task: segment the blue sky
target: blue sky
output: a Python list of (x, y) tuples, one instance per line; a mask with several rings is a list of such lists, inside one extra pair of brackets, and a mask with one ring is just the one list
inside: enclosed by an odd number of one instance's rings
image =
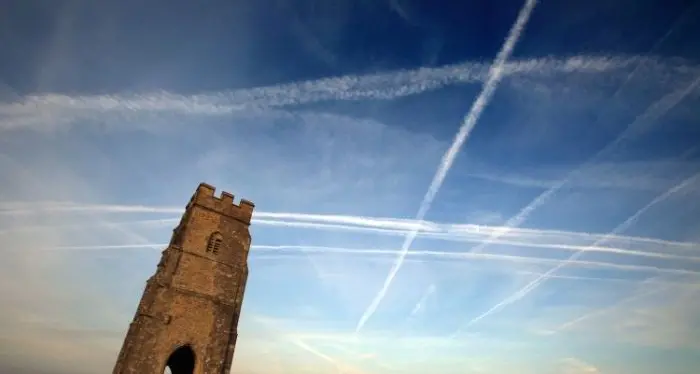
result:
[(203, 5), (185, 1), (11, 1), (0, 16), (0, 195), (0, 372), (49, 374), (110, 372), (144, 285), (195, 187), (202, 181), (255, 202), (250, 272), (233, 369), (234, 373), (351, 374), (422, 373), (685, 374), (700, 366), (700, 85), (700, 3), (689, 1), (514, 1), (439, 2), (398, 0), (213, 1)]

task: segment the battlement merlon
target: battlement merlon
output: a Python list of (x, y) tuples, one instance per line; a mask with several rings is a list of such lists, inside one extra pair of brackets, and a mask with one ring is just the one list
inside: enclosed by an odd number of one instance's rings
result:
[(234, 203), (234, 195), (228, 192), (222, 192), (220, 197), (215, 196), (216, 188), (206, 183), (200, 183), (189, 204), (196, 204), (215, 211), (219, 212), (224, 215), (234, 218), (248, 225), (250, 224), (254, 208), (254, 203), (245, 199), (241, 199), (238, 205)]

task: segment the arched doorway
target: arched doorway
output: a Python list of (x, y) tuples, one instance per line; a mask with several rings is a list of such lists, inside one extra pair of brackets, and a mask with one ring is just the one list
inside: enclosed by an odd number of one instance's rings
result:
[(195, 365), (195, 353), (189, 345), (184, 345), (174, 351), (167, 360), (164, 374), (193, 374)]

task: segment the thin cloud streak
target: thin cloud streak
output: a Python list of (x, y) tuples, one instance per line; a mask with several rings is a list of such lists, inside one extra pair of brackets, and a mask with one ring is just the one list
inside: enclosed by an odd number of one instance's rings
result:
[(521, 224), (528, 218), (530, 214), (543, 205), (564, 186), (582, 174), (604, 156), (614, 149), (618, 145), (631, 136), (645, 131), (658, 119), (678, 104), (700, 84), (700, 75), (698, 78), (682, 89), (673, 92), (664, 96), (649, 107), (640, 115), (615, 139), (577, 168), (571, 172), (564, 178), (538, 196), (514, 216), (509, 219), (505, 224), (504, 230), (494, 233), (491, 237), (475, 248), (471, 251), (479, 252), (489, 245), (512, 228), (518, 227)]
[[(636, 244), (652, 244), (668, 247), (679, 247), (700, 250), (700, 243), (675, 241), (646, 237), (620, 235), (610, 236), (604, 234), (574, 231), (522, 228), (515, 227), (504, 230), (506, 226), (452, 223), (441, 223), (434, 221), (384, 217), (356, 216), (333, 214), (310, 214), (304, 213), (255, 211), (253, 219), (254, 223), (274, 225), (296, 222), (303, 224), (330, 224), (329, 228), (339, 228), (378, 229), (382, 232), (394, 231), (402, 233), (412, 230), (419, 230), (418, 235), (427, 233), (489, 235), (497, 233), (515, 237), (534, 238), (538, 237), (567, 238), (567, 240), (594, 241), (604, 236), (610, 241), (614, 240)], [(179, 214), (184, 213), (184, 208), (164, 206), (86, 204), (71, 202), (0, 202), (0, 215), (31, 215), (45, 213), (130, 213)], [(152, 225), (169, 224), (179, 222), (180, 216), (172, 218), (111, 222), (115, 225)], [(96, 227), (96, 224), (91, 222), (72, 225), (40, 226), (26, 226), (5, 230), (27, 230), (47, 228)]]
[[(568, 329), (575, 325), (592, 318), (608, 313), (639, 299), (668, 290), (670, 288), (667, 284), (665, 287), (649, 289), (644, 290), (643, 292), (639, 292), (621, 300), (610, 306), (597, 309), (566, 322), (551, 330), (548, 332), (551, 334), (559, 333)], [(645, 285), (650, 282), (644, 282)]]
[[(490, 67), (488, 77), (482, 90), (474, 102), (469, 112), (465, 117), (453, 142), (443, 157), (428, 189), (420, 205), (416, 219), (422, 221), (429, 210), (435, 197), (439, 191), (460, 150), (479, 119), (483, 111), (489, 103), (503, 76), (503, 69), (523, 31), (538, 0), (526, 0), (509, 32), (504, 44)], [(392, 267), (379, 291), (365, 311), (358, 322), (355, 331), (359, 332), (380, 305), (400, 268), (417, 234), (417, 230), (412, 230), (406, 237), (396, 262)]]
[[(462, 328), (467, 328), (490, 315), (523, 298), (546, 281), (550, 275), (574, 261), (584, 254), (586, 250), (582, 250), (574, 253), (567, 259), (540, 276), (518, 291), (501, 301), (485, 312), (471, 320)], [(615, 235), (626, 230), (636, 223), (637, 219), (651, 208), (667, 199), (697, 181), (700, 176), (700, 172), (686, 179), (655, 198), (611, 231), (610, 235)], [(605, 236), (594, 243), (593, 245), (598, 245), (605, 241)], [(463, 330), (459, 329), (456, 334)]]
[[(251, 245), (251, 259), (262, 260), (276, 260), (293, 258), (300, 255), (307, 256), (312, 254), (329, 255), (355, 255), (362, 259), (388, 259), (397, 253), (396, 249), (355, 248), (320, 246), (287, 245)], [(464, 252), (456, 252), (432, 250), (415, 250), (409, 252), (407, 256), (413, 258), (461, 260), (473, 260), (496, 261), (524, 264), (541, 265), (561, 264), (563, 260), (551, 258), (511, 255)], [(609, 269), (634, 272), (650, 272), (683, 275), (700, 276), (700, 272), (691, 270), (642, 265), (623, 264), (597, 261), (583, 261), (574, 259), (569, 262), (569, 266), (592, 269)], [(37, 250), (48, 251), (106, 251), (124, 249), (161, 249), (167, 247), (168, 243), (156, 243), (152, 244), (112, 245), (78, 246), (66, 246), (41, 248)], [(537, 275), (541, 278), (549, 275), (545, 273), (531, 272), (520, 272), (524, 274)], [(578, 279), (585, 280), (598, 278), (562, 276), (563, 279)], [(601, 278), (598, 280), (619, 280), (616, 278)], [(276, 255), (270, 256), (266, 253), (273, 253)]]
[(0, 205), (0, 215), (31, 215), (39, 213), (58, 212), (68, 212), (79, 213), (83, 212), (114, 213), (175, 213), (182, 214), (185, 208), (175, 207), (165, 207), (134, 205), (119, 205), (97, 204), (78, 204), (70, 202), (50, 202), (42, 203), (20, 202), (5, 202)]
[[(692, 147), (675, 159), (649, 162), (598, 163), (585, 169), (575, 180), (569, 180), (568, 186), (578, 189), (617, 189), (631, 191), (646, 191), (659, 193), (666, 190), (674, 181), (668, 179), (668, 170), (676, 170), (679, 174), (687, 170), (696, 170), (700, 167), (700, 163), (688, 160), (699, 147)], [(555, 168), (548, 170), (540, 168), (537, 172), (521, 174), (495, 171), (491, 169), (478, 172), (470, 172), (462, 175), (482, 180), (513, 186), (546, 190), (561, 181), (555, 175), (567, 174), (570, 170)]]
[(329, 356), (324, 354), (317, 350), (313, 348), (300, 339), (294, 338), (288, 335), (287, 338), (290, 342), (296, 346), (329, 363), (336, 367), (338, 373), (343, 373), (343, 365), (334, 359)]
[[(603, 247), (581, 246), (572, 246), (563, 248), (568, 251), (572, 251), (608, 253), (621, 255), (646, 257), (675, 260), (683, 260), (696, 262), (700, 261), (700, 257), (696, 256), (671, 255), (663, 253), (634, 251), (615, 248)], [(472, 253), (476, 255), (491, 255), (491, 254), (467, 252), (457, 252), (460, 253)], [(417, 253), (416, 254), (426, 253), (423, 251), (418, 250), (416, 251), (411, 251), (407, 254)], [(545, 248), (554, 248), (554, 246), (549, 246)], [(541, 248), (541, 246), (534, 246), (531, 247)], [(557, 249), (562, 249), (562, 246), (558, 246)]]
[(420, 299), (416, 304), (410, 313), (408, 318), (411, 319), (419, 312), (423, 309), (425, 304), (430, 296), (435, 292), (436, 288), (435, 284), (431, 283), (429, 287), (426, 290)]
[[(654, 55), (660, 47), (680, 26), (685, 21), (685, 17), (689, 14), (689, 10), (685, 10), (669, 28), (667, 32), (656, 41), (645, 55)], [(640, 72), (642, 67), (646, 67), (645, 61), (639, 61), (633, 70), (628, 74), (623, 82), (616, 90), (611, 97), (610, 100), (615, 100), (623, 91), (633, 79)], [(598, 124), (602, 118), (606, 116), (599, 116), (594, 126)]]
[[(300, 337), (288, 333), (284, 331), (278, 331), (280, 338), (324, 361), (330, 364), (336, 368), (336, 373), (341, 374), (347, 373), (366, 374), (367, 372), (348, 365), (328, 355), (321, 352), (307, 343)], [(275, 326), (264, 318), (254, 316), (253, 319), (257, 322), (269, 328), (276, 330)]]
[[(610, 282), (631, 283), (637, 284), (638, 280), (634, 279), (607, 277), (579, 276), (564, 275), (556, 274), (550, 275), (550, 279), (565, 279), (569, 280), (592, 281)], [(678, 282), (670, 281), (659, 281), (658, 284), (667, 284), (673, 286), (695, 286), (695, 283)], [(517, 271), (514, 273), (519, 274), (536, 276), (540, 276), (545, 273), (538, 272), (526, 271)]]
[[(255, 214), (253, 221), (254, 226), (272, 226), (302, 229), (341, 231), (401, 236), (420, 226), (421, 230), (417, 235), (423, 238), (448, 241), (481, 243), (488, 236), (507, 228), (500, 226), (440, 223), (435, 222), (372, 217), (291, 213), (276, 213), (260, 212)], [(698, 258), (687, 254), (700, 250), (700, 243), (682, 242), (640, 237), (563, 231), (559, 230), (511, 229), (499, 239), (491, 240), (491, 244), (570, 251), (584, 251), (666, 259), (683, 259), (694, 260)], [(178, 222), (180, 218), (143, 220), (128, 222), (104, 222), (78, 223), (70, 225), (17, 227), (0, 231), (0, 236), (16, 232), (49, 229), (83, 229), (95, 227), (115, 228), (119, 226), (172, 224)], [(99, 211), (103, 208), (115, 208), (117, 212), (131, 211), (131, 206), (91, 206)], [(600, 246), (589, 244), (602, 238), (607, 242), (617, 241), (616, 245)], [(135, 206), (138, 211), (153, 211), (161, 208)], [(678, 250), (681, 254), (667, 253), (670, 250)], [(644, 248), (644, 250), (624, 248), (620, 245), (633, 248)], [(255, 218), (259, 216), (275, 218), (271, 219)], [(78, 211), (95, 212), (92, 210), (78, 209)], [(163, 208), (164, 211), (170, 212), (172, 208)], [(23, 210), (24, 214), (32, 210)]]
[[(44, 129), (66, 124), (80, 119), (105, 118), (105, 114), (115, 114), (127, 119), (137, 113), (164, 115), (196, 115), (215, 116), (235, 114), (246, 115), (257, 115), (261, 110), (333, 100), (386, 100), (418, 94), (451, 85), (481, 82), (489, 80), (489, 65), (481, 62), (466, 62), (437, 68), (422, 68), (367, 75), (353, 75), (262, 87), (187, 96), (165, 92), (156, 92), (148, 94), (132, 94), (80, 96), (72, 96), (56, 93), (26, 96), (19, 100), (10, 103), (0, 104), (0, 131), (22, 128)], [(575, 56), (565, 59), (543, 58), (508, 62), (502, 65), (499, 73), (505, 76), (522, 74), (547, 76), (556, 73), (598, 73), (625, 69), (643, 60), (665, 68), (663, 61), (652, 58), (636, 56), (613, 57)]]
[(82, 223), (67, 224), (53, 225), (33, 225), (16, 227), (0, 230), (0, 236), (13, 233), (22, 232), (40, 231), (49, 229), (52, 230), (63, 230), (78, 229), (80, 230), (88, 228), (108, 227), (113, 228), (119, 226), (159, 226), (168, 225), (179, 222), (181, 218), (166, 218), (162, 219), (153, 219), (145, 220), (123, 221), (96, 222)]

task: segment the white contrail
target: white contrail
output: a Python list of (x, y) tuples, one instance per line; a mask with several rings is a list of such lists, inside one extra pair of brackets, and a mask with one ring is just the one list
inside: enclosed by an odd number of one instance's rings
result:
[(70, 202), (50, 202), (42, 203), (20, 202), (5, 202), (0, 205), (0, 214), (5, 215), (27, 215), (48, 212), (74, 212), (79, 213), (83, 212), (92, 213), (173, 213), (182, 214), (184, 211), (184, 207), (165, 207), (134, 205), (120, 205), (98, 204), (78, 204)]
[(411, 311), (408, 318), (410, 319), (414, 317), (419, 311), (423, 309), (425, 304), (430, 296), (435, 292), (436, 288), (435, 284), (431, 283), (430, 285), (423, 294), (422, 296)]
[(0, 230), (0, 236), (13, 233), (49, 230), (70, 230), (74, 229), (81, 230), (103, 227), (128, 226), (162, 226), (175, 224), (181, 220), (181, 218), (164, 218), (162, 219), (134, 220), (135, 221), (119, 221), (97, 222), (93, 221), (68, 224), (48, 225), (31, 225), (8, 228)]
[(285, 331), (279, 331), (279, 328), (265, 319), (254, 316), (252, 317), (256, 322), (260, 323), (266, 327), (275, 330), (281, 339), (289, 342), (299, 348), (325, 361), (334, 366), (338, 374), (352, 373), (361, 374), (366, 373), (347, 365), (327, 355), (312, 347), (299, 337), (288, 333)]
[[(560, 264), (563, 260), (548, 258), (509, 255), (491, 254), (483, 253), (475, 254), (468, 252), (458, 252), (427, 250), (417, 250), (409, 252), (408, 256), (417, 257), (423, 257), (456, 260), (475, 260), (502, 261), (518, 263), (539, 264)], [(344, 254), (386, 256), (390, 256), (395, 254), (397, 250), (383, 249), (358, 249), (337, 247), (315, 246), (251, 246), (253, 252), (263, 252), (267, 251), (278, 252), (283, 252), (292, 249), (299, 251), (303, 247), (305, 252), (309, 253), (330, 254)], [(634, 271), (653, 272), (686, 275), (699, 275), (700, 273), (690, 270), (670, 268), (664, 268), (655, 266), (622, 264), (594, 261), (577, 261), (570, 263), (577, 266), (587, 268), (604, 268), (628, 271)]]
[[(632, 256), (654, 258), (674, 260), (700, 261), (700, 256), (694, 256), (670, 254), (661, 252), (648, 252), (618, 248), (589, 245), (574, 245), (546, 244), (531, 245), (523, 244), (515, 244), (508, 242), (504, 242), (503, 244), (515, 245), (519, 246), (537, 248), (557, 249), (567, 251), (572, 251), (577, 252), (582, 251)], [(481, 254), (482, 253), (466, 252), (465, 253)]]
[[(68, 202), (49, 202), (43, 203), (21, 202), (0, 203), (0, 215), (26, 215), (47, 212), (72, 212), (76, 213), (87, 212), (116, 213), (176, 213), (180, 214), (184, 212), (184, 208), (162, 206), (164, 207), (136, 205), (117, 205), (83, 204)], [(437, 225), (432, 222), (407, 219), (380, 218), (360, 216), (337, 215), (305, 214), (285, 212), (272, 212), (256, 211), (253, 217), (264, 219), (280, 219), (328, 222), (366, 226), (381, 228), (404, 229), (409, 230), (419, 228), (423, 230), (430, 230)]]
[(619, 144), (630, 136), (645, 131), (656, 120), (678, 104), (690, 93), (697, 88), (700, 83), (700, 75), (699, 77), (682, 89), (673, 92), (663, 97), (648, 108), (645, 112), (640, 115), (614, 140), (561, 180), (538, 196), (514, 216), (509, 219), (505, 224), (505, 228), (499, 232), (495, 232), (491, 237), (472, 249), (473, 252), (479, 252), (492, 243), (496, 239), (507, 233), (513, 228), (517, 227), (525, 221), (530, 214), (544, 204), (565, 185), (580, 175), (603, 156), (612, 150)]
[[(366, 228), (394, 230), (400, 233), (419, 229), (419, 234), (426, 232), (435, 232), (450, 234), (466, 234), (483, 235), (502, 234), (506, 236), (536, 238), (545, 237), (568, 238), (567, 240), (594, 241), (604, 234), (574, 231), (520, 228), (509, 228), (498, 226), (472, 224), (442, 223), (432, 221), (409, 219), (400, 219), (385, 217), (355, 216), (332, 214), (313, 214), (286, 212), (274, 212), (256, 211), (252, 222), (273, 225), (284, 225), (288, 222), (337, 224), (346, 225), (346, 227), (359, 226), (358, 229)], [(0, 202), (0, 215), (27, 215), (51, 212), (72, 213), (149, 213), (180, 214), (184, 213), (184, 208), (167, 206), (120, 205), (98, 204), (86, 204), (71, 202)], [(629, 236), (616, 236), (610, 239), (638, 244), (655, 244), (663, 246), (679, 246), (700, 249), (700, 243), (671, 241), (653, 238)], [(179, 221), (179, 217), (172, 218), (111, 222), (118, 225), (145, 225), (168, 224)], [(14, 230), (25, 230), (47, 228), (94, 227), (95, 223), (81, 223), (72, 225), (21, 227)], [(341, 228), (344, 226), (318, 226), (322, 228)]]
[[(90, 217), (90, 221), (95, 223), (100, 226), (105, 226), (110, 228), (119, 232), (129, 239), (135, 240), (141, 244), (148, 244), (149, 240), (135, 231), (127, 229), (121, 225), (116, 225), (104, 219), (93, 210), (89, 210), (85, 213)], [(32, 181), (34, 185), (41, 185), (33, 172), (29, 171), (25, 171), (25, 176)], [(15, 167), (24, 169), (20, 163), (10, 158), (9, 163)], [(12, 203), (8, 204), (12, 206)]]
[[(485, 312), (468, 322), (463, 328), (467, 328), (486, 317), (521, 299), (535, 289), (541, 284), (546, 281), (549, 276), (579, 258), (586, 251), (582, 250), (574, 253), (567, 259), (540, 276), (518, 291), (514, 293)], [(626, 230), (634, 224), (638, 218), (654, 206), (664, 201), (679, 191), (696, 182), (700, 176), (700, 172), (686, 179), (652, 200), (652, 201), (640, 209), (626, 220), (612, 230), (610, 234), (615, 235)], [(605, 241), (605, 236), (592, 245), (598, 245)], [(461, 329), (454, 333), (456, 334), (460, 333)]]
[[(465, 62), (436, 68), (422, 68), (359, 76), (355, 75), (329, 78), (271, 86), (185, 96), (164, 92), (145, 94), (126, 94), (69, 96), (62, 94), (51, 94), (31, 95), (10, 103), (0, 104), (0, 131), (17, 128), (57, 126), (81, 119), (98, 118), (105, 120), (105, 114), (119, 115), (125, 121), (135, 114), (156, 115), (196, 115), (215, 116), (237, 114), (244, 116), (257, 115), (272, 108), (334, 100), (383, 100), (417, 94), (450, 85), (480, 82), (488, 79), (488, 65), (480, 62)], [(567, 59), (542, 58), (502, 63), (501, 74), (506, 75), (526, 74), (548, 76), (554, 73), (597, 73), (625, 69), (641, 61), (649, 61), (649, 65), (666, 66), (654, 58), (636, 56), (618, 57), (575, 56)]]
[[(536, 209), (542, 205), (557, 191), (587, 167), (624, 140), (630, 135), (646, 130), (650, 124), (681, 102), (687, 95), (697, 88), (700, 83), (700, 75), (687, 86), (663, 97), (652, 105), (631, 124), (612, 142), (588, 160), (583, 165), (572, 172), (564, 179), (540, 195), (513, 217), (506, 222), (504, 232), (496, 233), (471, 251), (477, 254), (513, 227), (517, 227)], [(496, 305), (481, 315), (468, 322), (464, 328), (468, 327), (489, 315), (518, 300), (540, 284), (532, 283)], [(692, 181), (686, 180), (660, 196), (665, 196), (670, 191), (674, 191), (679, 186)], [(606, 236), (594, 242), (593, 247), (610, 239)], [(576, 259), (585, 252), (581, 250), (574, 253), (569, 259)], [(553, 268), (551, 272), (558, 270), (561, 266), (565, 266), (567, 262), (563, 262), (557, 267)], [(621, 231), (616, 229), (609, 234), (616, 235)], [(542, 276), (532, 282), (541, 282)], [(658, 201), (654, 200), (653, 205)], [(458, 330), (455, 335), (461, 331)]]
[[(662, 252), (644, 251), (606, 246), (595, 246), (583, 244), (576, 245), (568, 244), (519, 241), (512, 241), (499, 239), (492, 243), (518, 247), (548, 249), (566, 251), (584, 251), (620, 255), (675, 260), (700, 261), (700, 256), (690, 256), (686, 254), (679, 255)], [(278, 221), (271, 221), (259, 220), (256, 224), (267, 224), (275, 226), (296, 227), (319, 229), (328, 226), (332, 229), (365, 232), (369, 231), (377, 233), (399, 235), (404, 235), (409, 231), (403, 230), (396, 230), (365, 228), (361, 227), (337, 225), (331, 225), (319, 223), (290, 222)], [(478, 242), (482, 239), (477, 238), (463, 237), (454, 234), (424, 233), (419, 234), (426, 238), (454, 241), (473, 242)], [(137, 248), (132, 245), (118, 245), (113, 247), (107, 246), (97, 246), (102, 249), (113, 248)], [(82, 247), (59, 247), (63, 249), (79, 249)], [(150, 244), (141, 244), (144, 248), (155, 246)], [(87, 246), (84, 248), (97, 248), (94, 246)], [(305, 248), (303, 245), (298, 247)], [(79, 224), (75, 227), (81, 227)]]
[[(618, 282), (623, 283), (632, 283), (637, 284), (638, 280), (635, 279), (621, 278), (595, 277), (591, 276), (582, 276), (564, 275), (554, 274), (549, 277), (551, 279), (565, 279), (569, 280), (592, 281)], [(696, 286), (696, 283), (681, 282), (673, 281), (659, 281), (655, 283), (662, 284), (672, 286), (687, 286), (691, 287)], [(535, 276), (539, 276), (545, 273), (541, 273), (530, 271), (515, 271), (516, 274), (530, 275)], [(578, 262), (574, 262), (575, 265)]]
[[(694, 256), (671, 254), (662, 252), (644, 251), (606, 246), (602, 246), (582, 244), (571, 244), (536, 242), (529, 242), (524, 239), (518, 240), (510, 240), (499, 239), (492, 241), (492, 244), (499, 244), (519, 247), (549, 249), (569, 251), (579, 251), (584, 250), (589, 252), (593, 252), (632, 256), (668, 259), (682, 259), (695, 261), (700, 258)], [(386, 234), (403, 235), (410, 231), (393, 230), (374, 228), (368, 228), (317, 223), (270, 221), (258, 221), (257, 224), (263, 224), (278, 225), (290, 227), (308, 227), (316, 229), (323, 228), (329, 226), (333, 229), (339, 229), (351, 231), (382, 233)], [(480, 238), (456, 235), (458, 234), (446, 234), (427, 232), (418, 234), (422, 237), (427, 238), (453, 241), (474, 242), (481, 242)]]
[[(690, 161), (689, 159), (700, 147), (691, 147), (673, 160), (662, 160), (651, 162), (635, 162), (613, 163), (598, 162), (580, 173), (575, 181), (570, 180), (569, 184), (572, 188), (581, 189), (606, 189), (610, 188), (624, 190), (658, 192), (666, 190), (669, 186), (668, 173), (669, 169), (679, 173), (689, 170), (697, 170), (700, 165), (699, 161)], [(461, 175), (513, 186), (545, 190), (557, 184), (560, 180), (546, 175), (559, 173), (561, 169), (545, 169), (540, 170), (537, 176), (522, 174), (516, 174), (488, 171), (467, 172)]]
[[(689, 13), (687, 9), (679, 16), (669, 28), (666, 33), (659, 38), (652, 46), (646, 54), (647, 55), (653, 55), (657, 53), (658, 48), (664, 44), (671, 34), (672, 35), (685, 20), (685, 18)], [(646, 65), (646, 61), (640, 60), (633, 70), (628, 74), (620, 86), (616, 90), (611, 97), (610, 100), (616, 99), (633, 79), (640, 72), (642, 67)], [(596, 121), (596, 125), (601, 121)], [(600, 115), (598, 119), (603, 118)]]
[[(388, 259), (396, 253), (396, 249), (366, 248), (355, 248), (320, 246), (292, 245), (251, 245), (251, 256), (262, 256), (266, 253), (286, 254), (278, 257), (252, 257), (262, 259), (278, 259), (289, 258), (290, 254), (310, 254), (333, 255), (355, 255), (363, 259), (369, 256)], [(461, 260), (496, 261), (538, 265), (561, 264), (562, 260), (553, 258), (481, 253), (443, 251), (434, 250), (417, 250), (409, 252), (407, 256), (422, 258)], [(682, 269), (642, 265), (621, 264), (609, 262), (591, 261), (584, 261), (573, 259), (567, 265), (583, 268), (600, 268), (634, 272), (648, 272), (684, 275), (700, 275), (700, 272)], [(38, 250), (47, 251), (96, 251), (122, 249), (164, 249), (169, 243), (147, 243), (143, 244), (78, 246), (63, 246), (42, 248)], [(566, 279), (590, 279), (586, 277), (575, 277), (567, 276)], [(547, 273), (532, 273), (541, 277), (547, 276)], [(700, 261), (698, 257), (685, 259), (687, 260)]]
[[(254, 214), (253, 227), (276, 226), (303, 229), (343, 231), (401, 236), (419, 228), (418, 236), (435, 240), (482, 243), (487, 238), (491, 244), (570, 251), (587, 250), (587, 251), (625, 255), (662, 258), (686, 258), (687, 252), (700, 250), (700, 243), (672, 241), (652, 238), (557, 230), (517, 228), (469, 224), (443, 223), (381, 217), (373, 217), (338, 215), (326, 215), (282, 212), (259, 212)], [(25, 214), (40, 212), (56, 208), (70, 212), (151, 212), (182, 213), (183, 209), (167, 207), (96, 205), (85, 205), (69, 203), (53, 204), (11, 202), (0, 204), (0, 209), (11, 207)], [(111, 227), (141, 225), (166, 225), (178, 222), (179, 218), (156, 219), (118, 222), (77, 222), (70, 224), (43, 226), (25, 226), (5, 229), (0, 231), (0, 235), (36, 230), (87, 229), (102, 226)], [(607, 246), (591, 246), (590, 243), (605, 237)], [(681, 255), (670, 254), (669, 250), (678, 250)], [(502, 232), (506, 233), (494, 237)]]
[(309, 214), (300, 215), (296, 213), (278, 212), (280, 213), (266, 212), (256, 212), (254, 216), (257, 218), (267, 219), (290, 220), (298, 220), (337, 223), (371, 227), (404, 230), (436, 231), (440, 229), (438, 224), (428, 221), (407, 219), (379, 218), (364, 216), (333, 215)]
[(319, 351), (311, 347), (300, 339), (297, 339), (287, 335), (287, 338), (290, 342), (298, 347), (327, 362), (331, 364), (336, 368), (338, 373), (343, 373), (343, 365), (339, 362), (327, 355), (322, 353)]
[(629, 303), (643, 298), (669, 289), (670, 285), (666, 284), (665, 287), (648, 289), (630, 296), (621, 300), (610, 306), (594, 310), (581, 316), (562, 324), (550, 331), (551, 334), (558, 333), (567, 329), (581, 322), (597, 316), (599, 316), (617, 309)]
[[(504, 65), (510, 56), (514, 47), (523, 31), (538, 0), (526, 0), (502, 47), (491, 66), (489, 70), (489, 74), (482, 90), (474, 102), (470, 110), (464, 119), (452, 144), (444, 155), (429, 187), (420, 205), (416, 219), (422, 221), (431, 206), (433, 201), (464, 142), (476, 124), (482, 112), (491, 99), (503, 75)], [(412, 230), (406, 237), (396, 262), (390, 270), (381, 288), (361, 317), (354, 331), (359, 332), (369, 318), (373, 315), (385, 296), (394, 278), (401, 267), (403, 261), (416, 235), (418, 230)]]

